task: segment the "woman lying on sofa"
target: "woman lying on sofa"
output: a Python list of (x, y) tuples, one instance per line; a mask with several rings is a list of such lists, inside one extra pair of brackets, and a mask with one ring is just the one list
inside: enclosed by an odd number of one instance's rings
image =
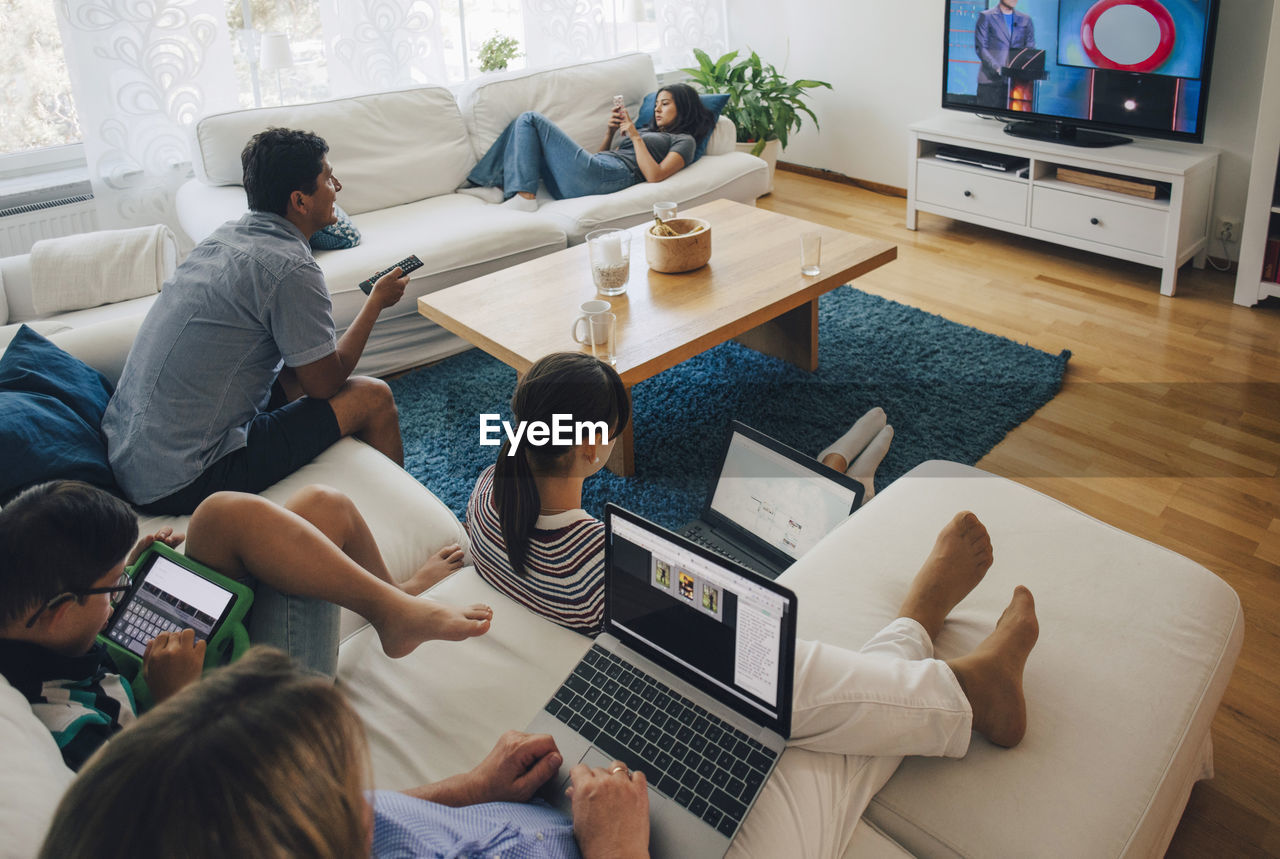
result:
[[(716, 119), (689, 84), (674, 84), (657, 92), (653, 121), (647, 129), (638, 130), (623, 105), (613, 107), (600, 149), (594, 154), (575, 143), (564, 131), (538, 112), (525, 112), (511, 122), (467, 177), (473, 186), (502, 188), (506, 205), (529, 212), (537, 209), (535, 194), (541, 180), (555, 198), (562, 199), (614, 192), (641, 182), (660, 182), (693, 162), (698, 141), (713, 131)], [(614, 140), (619, 128), (623, 134)]]
[[(92, 759), (59, 804), (41, 857), (210, 857), (229, 855), (334, 857), (455, 855), (476, 852), (549, 857), (648, 856), (648, 778), (619, 761), (595, 769), (579, 762), (570, 772), (571, 817), (531, 798), (565, 763), (551, 736), (508, 731), (476, 769), (410, 791), (366, 793), (370, 765), (363, 729), (354, 711), (331, 684), (298, 675), (283, 653), (256, 647), (240, 661), (183, 690), (123, 732)], [(961, 514), (946, 528), (910, 588), (899, 617), (856, 654), (817, 643), (797, 652), (792, 738), (730, 847), (730, 856), (841, 856), (864, 809), (906, 754), (964, 756), (973, 728), (1002, 746), (1018, 743), (1025, 729), (1022, 669), (1039, 633), (1031, 594), (1019, 587), (991, 635), (970, 654), (947, 662), (931, 659), (931, 643), (949, 612), (981, 579), (991, 561), (989, 540), (973, 514)]]

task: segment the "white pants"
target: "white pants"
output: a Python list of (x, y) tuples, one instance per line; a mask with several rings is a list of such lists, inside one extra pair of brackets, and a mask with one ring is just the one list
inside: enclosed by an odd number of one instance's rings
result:
[(727, 853), (732, 857), (841, 857), (864, 810), (906, 755), (961, 757), (967, 752), (972, 722), (972, 710), (954, 674), (944, 662), (932, 658), (933, 644), (925, 630), (914, 620), (899, 617), (882, 630), (857, 652), (817, 642), (797, 642), (792, 738)]

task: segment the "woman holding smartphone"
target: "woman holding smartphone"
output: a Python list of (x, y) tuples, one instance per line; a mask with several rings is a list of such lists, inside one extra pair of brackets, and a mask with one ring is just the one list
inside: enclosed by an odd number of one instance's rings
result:
[(525, 211), (537, 209), (535, 194), (541, 180), (556, 199), (611, 193), (641, 182), (660, 182), (693, 162), (698, 141), (713, 130), (716, 118), (702, 103), (698, 93), (687, 84), (673, 84), (657, 92), (653, 121), (646, 129), (638, 129), (618, 96), (611, 112), (600, 149), (593, 154), (574, 142), (564, 131), (538, 112), (525, 112), (511, 122), (467, 178), (472, 185), (501, 188), (507, 205)]

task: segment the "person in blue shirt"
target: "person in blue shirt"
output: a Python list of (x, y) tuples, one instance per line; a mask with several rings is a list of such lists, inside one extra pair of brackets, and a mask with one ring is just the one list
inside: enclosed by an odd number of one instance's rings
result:
[(1035, 31), (1031, 16), (1015, 10), (1019, 0), (1000, 0), (995, 6), (978, 14), (974, 32), (974, 46), (981, 64), (978, 75), (977, 104), (985, 107), (1008, 108), (1008, 79), (1002, 74), (1011, 53), (1021, 49), (1035, 47)]
[(342, 186), (328, 160), (326, 141), (309, 132), (272, 128), (253, 136), (241, 154), (249, 213), (222, 226), (193, 249), (164, 286), (141, 325), (101, 424), (116, 481), (132, 503), (153, 514), (188, 515), (207, 497), (220, 490), (257, 493), (300, 468), (344, 436), (356, 436), (400, 464), (404, 463), (397, 411), (389, 387), (381, 380), (352, 374), (378, 316), (401, 299), (409, 279), (398, 267), (377, 281), (351, 325), (338, 337), (332, 315), (329, 288), (307, 240), (314, 232), (336, 222), (336, 197)]

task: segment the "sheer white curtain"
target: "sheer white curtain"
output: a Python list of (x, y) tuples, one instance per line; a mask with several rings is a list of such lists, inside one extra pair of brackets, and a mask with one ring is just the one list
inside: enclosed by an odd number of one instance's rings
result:
[(167, 223), (180, 234), (173, 210), (173, 192), (190, 174), (190, 127), (203, 114), (236, 108), (236, 88), (223, 0), (57, 0), (57, 10), (62, 40), (102, 226), (109, 227)]
[(723, 0), (654, 0), (659, 43), (655, 56), (655, 64), (660, 70), (697, 66), (692, 50), (699, 47), (715, 59), (727, 51), (727, 28)]
[(523, 0), (524, 44), (528, 66), (533, 68), (605, 57), (617, 52), (615, 34), (612, 23), (615, 18), (615, 9), (622, 5), (623, 0)]
[(328, 59), (330, 93), (336, 96), (447, 82), (439, 0), (322, 0), (320, 8)]

